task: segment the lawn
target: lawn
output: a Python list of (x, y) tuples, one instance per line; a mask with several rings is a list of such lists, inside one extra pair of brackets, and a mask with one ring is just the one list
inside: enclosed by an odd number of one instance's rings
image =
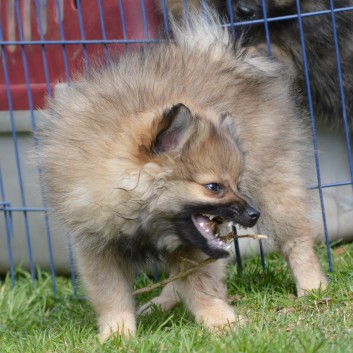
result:
[[(193, 322), (191, 315), (180, 305), (169, 313), (163, 313), (157, 310), (150, 316), (139, 319), (137, 336), (129, 341), (119, 339), (111, 340), (102, 345), (96, 340), (95, 315), (87, 301), (79, 298), (74, 298), (70, 278), (57, 277), (58, 294), (54, 296), (50, 275), (39, 271), (36, 282), (32, 283), (30, 275), (26, 271), (17, 270), (17, 285), (12, 289), (10, 277), (4, 278), (0, 283), (0, 353), (83, 352), (205, 352), (283, 352), (287, 353), (342, 352), (353, 352), (353, 244), (333, 248), (334, 273), (329, 274), (330, 282), (329, 289), (324, 293), (316, 293), (304, 298), (297, 299), (294, 295), (295, 288), (286, 265), (278, 255), (267, 256), (267, 272), (263, 273), (259, 258), (243, 260), (243, 273), (239, 274), (235, 265), (229, 266), (227, 283), (230, 301), (241, 315), (246, 316), (248, 321), (245, 326), (221, 335), (215, 335), (204, 330)], [(146, 275), (140, 275), (135, 282), (136, 289), (152, 282)], [(136, 301), (143, 302), (157, 294), (159, 290), (139, 296)], [(318, 251), (323, 262), (327, 268), (324, 247), (319, 247)]]

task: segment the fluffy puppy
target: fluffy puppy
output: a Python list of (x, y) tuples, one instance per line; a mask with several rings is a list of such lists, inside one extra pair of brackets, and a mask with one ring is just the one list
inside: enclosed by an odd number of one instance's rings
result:
[[(307, 16), (302, 18), (304, 37), (314, 114), (319, 123), (339, 127), (343, 126), (343, 112), (334, 39), (331, 12), (323, 15)], [(271, 43), (273, 48), (273, 54), (289, 60), (293, 63), (296, 73), (296, 85), (304, 93), (301, 100), (304, 106), (308, 106), (305, 72), (303, 62), (303, 55), (298, 18), (268, 23)], [(335, 19), (337, 32), (345, 100), (345, 106), (349, 129), (353, 132), (353, 71), (352, 67), (353, 55), (353, 11), (336, 12)], [(187, 4), (189, 9), (193, 7), (201, 7), (202, 2), (208, 3), (214, 7), (224, 16), (233, 18), (235, 22), (261, 19), (264, 17), (263, 0), (239, 0), (231, 1), (231, 7), (228, 0), (188, 0)], [(267, 17), (277, 17), (297, 14), (297, 0), (265, 0)], [(263, 48), (267, 47), (265, 27), (262, 23), (244, 26), (246, 40), (242, 43), (249, 46), (254, 45)], [(300, 7), (301, 13), (324, 11), (330, 11), (330, 0), (300, 0)], [(176, 18), (184, 17), (184, 0), (166, 0), (166, 6)], [(353, 7), (353, 0), (333, 0), (334, 8)], [(232, 10), (232, 16), (228, 15)]]
[(190, 25), (184, 29), (174, 25), (175, 41), (162, 43), (139, 51), (127, 52), (117, 61), (112, 61), (77, 79), (48, 102), (48, 109), (40, 140), (40, 158), (47, 195), (52, 211), (73, 235), (77, 266), (89, 298), (98, 315), (98, 325), (102, 341), (112, 333), (128, 337), (136, 332), (135, 309), (131, 285), (132, 272), (152, 259), (167, 261), (172, 274), (178, 271), (180, 257), (198, 262), (210, 256), (219, 260), (169, 285), (142, 310), (154, 303), (167, 310), (183, 299), (196, 321), (211, 329), (238, 321), (233, 309), (227, 302), (224, 283), (224, 262), (229, 246), (216, 235), (216, 222), (230, 222), (248, 227), (253, 226), (261, 215), (258, 224), (262, 232), (273, 236), (294, 275), (298, 295), (320, 287), (325, 288), (327, 282), (313, 249), (311, 193), (306, 189), (305, 168), (307, 157), (307, 132), (294, 101), (284, 66), (251, 50), (235, 48), (232, 39), (214, 14), (206, 18), (197, 12), (190, 17)]

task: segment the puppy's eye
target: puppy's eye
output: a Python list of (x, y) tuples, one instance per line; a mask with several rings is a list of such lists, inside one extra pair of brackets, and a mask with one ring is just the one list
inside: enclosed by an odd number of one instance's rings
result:
[(220, 184), (216, 183), (211, 183), (204, 185), (207, 189), (211, 191), (216, 193), (220, 193), (224, 191), (224, 187)]

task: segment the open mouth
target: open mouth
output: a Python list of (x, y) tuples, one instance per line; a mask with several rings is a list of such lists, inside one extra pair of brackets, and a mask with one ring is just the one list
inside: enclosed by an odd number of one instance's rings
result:
[(206, 239), (209, 246), (214, 249), (219, 250), (228, 251), (231, 246), (231, 242), (236, 234), (236, 227), (242, 226), (219, 216), (204, 214), (193, 214), (191, 218), (196, 228), (201, 235)]
[(213, 258), (224, 258), (228, 256), (232, 245), (231, 241), (237, 234), (237, 229), (252, 227), (256, 224), (260, 216), (259, 212), (244, 201), (233, 202), (220, 204), (197, 204), (185, 206), (173, 221), (175, 225), (177, 234), (183, 240), (185, 244), (189, 244), (198, 248), (207, 255)]

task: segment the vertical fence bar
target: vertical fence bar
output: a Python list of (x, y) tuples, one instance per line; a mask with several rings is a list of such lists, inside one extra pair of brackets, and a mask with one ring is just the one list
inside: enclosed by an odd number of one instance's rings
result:
[(147, 41), (149, 38), (149, 33), (147, 20), (146, 11), (145, 1), (143, 0), (141, 0), (141, 5), (143, 21), (144, 26), (145, 38)]
[[(58, 18), (59, 23), (60, 39), (62, 42), (62, 50), (64, 62), (64, 65), (67, 83), (70, 84), (71, 79), (70, 74), (68, 62), (68, 58), (66, 48), (64, 31), (62, 17), (59, 0), (56, 0), (56, 7)], [(74, 296), (77, 296), (77, 290), (76, 275), (74, 265), (74, 260), (72, 250), (71, 239), (70, 235), (67, 235), (68, 249), (68, 253), (69, 257), (71, 274), (72, 280), (73, 292)], [(64, 6), (68, 6), (68, 5), (67, 1), (64, 5)]]
[(0, 193), (2, 202), (0, 204), (0, 211), (2, 207), (3, 208), (4, 218), (6, 233), (6, 238), (7, 242), (8, 252), (10, 267), (10, 274), (11, 278), (12, 286), (14, 286), (16, 282), (15, 277), (14, 263), (13, 258), (12, 245), (13, 231), (12, 222), (11, 211), (7, 211), (6, 208), (8, 204), (6, 201), (5, 189), (4, 187), (2, 175), (1, 164), (0, 166)]
[[(22, 61), (24, 70), (27, 95), (30, 111), (32, 127), (36, 132), (36, 125), (35, 121), (33, 104), (32, 95), (30, 84), (29, 76), (25, 46), (21, 44), (21, 49)], [(15, 3), (15, 9), (17, 21), (19, 36), (21, 41), (25, 40), (24, 39), (21, 13), (19, 7), (19, 3), (17, 0)], [(26, 230), (27, 242), (30, 249), (31, 247), (31, 237), (29, 225), (27, 219), (26, 226)], [(31, 267), (32, 279), (33, 277), (33, 273), (32, 267), (34, 267), (34, 263)], [(34, 138), (37, 145), (37, 137), (35, 133)], [(26, 207), (26, 202), (23, 202), (23, 206)], [(25, 196), (23, 193), (23, 200), (25, 200)], [(30, 261), (32, 261), (32, 255), (31, 257)], [(31, 253), (32, 254), (32, 250)]]
[[(107, 39), (106, 34), (104, 17), (102, 5), (102, 0), (98, 0), (99, 14), (101, 26), (102, 34), (104, 40), (106, 40)], [(107, 44), (105, 43), (103, 44), (104, 48), (105, 56), (107, 61), (109, 60), (109, 56)]]
[(71, 272), (71, 277), (73, 290), (73, 294), (76, 298), (77, 294), (77, 284), (75, 268), (74, 262), (74, 258), (72, 248), (72, 243), (71, 236), (68, 232), (67, 234), (67, 239), (69, 255), (70, 266)]
[(188, 0), (184, 0), (184, 9), (185, 21), (188, 25), (189, 21), (189, 11)]
[[(82, 13), (81, 0), (76, 0), (77, 7), (78, 13), (79, 23), (81, 38), (84, 42), (85, 40), (84, 27)], [(86, 44), (83, 43), (82, 46), (83, 48), (84, 58), (86, 73), (88, 73), (88, 57)]]
[[(47, 89), (47, 93), (50, 97), (51, 93), (50, 78), (49, 73), (47, 60), (46, 49), (44, 44), (42, 44), (41, 47), (43, 63), (44, 63), (44, 70), (46, 83)], [(38, 26), (39, 30), (40, 38), (41, 41), (44, 41), (43, 29), (41, 17), (40, 12), (40, 6), (38, 2), (38, 0), (35, 0), (35, 7), (37, 19)]]
[(207, 17), (207, 0), (201, 0), (201, 2), (203, 13), (204, 16)]
[[(31, 119), (34, 141), (36, 150), (38, 150), (38, 144), (37, 129), (34, 111), (31, 88), (30, 83), (28, 67), (26, 52), (24, 46), (21, 46), (21, 51), (23, 64), (24, 68), (26, 87)], [(54, 293), (56, 293), (56, 277), (53, 256), (51, 237), (48, 216), (46, 211), (44, 215), (46, 234), (48, 244), (49, 260), (51, 270), (52, 278), (52, 284)], [(24, 39), (23, 33), (22, 20), (18, 2), (16, 2), (16, 13), (18, 25), (20, 40), (23, 41)], [(44, 70), (47, 74), (46, 76), (47, 88), (50, 92), (49, 76), (44, 45), (42, 45), (42, 51), (44, 62)], [(41, 25), (41, 18), (37, 17), (40, 31), (41, 39), (43, 42), (43, 35)], [(39, 179), (41, 179), (41, 173), (39, 170)], [(30, 230), (28, 227), (28, 233), (30, 238)], [(38, 17), (38, 11), (37, 14)]]
[(165, 29), (165, 33), (168, 37), (170, 35), (169, 24), (167, 10), (165, 2), (165, 0), (161, 0), (163, 16), (163, 20)]
[[(239, 239), (238, 241), (237, 237), (234, 237), (234, 246), (236, 258), (238, 270), (239, 270), (239, 273), (242, 273), (242, 269), (243, 269), (241, 256), (239, 244)], [(233, 227), (233, 231), (236, 235), (237, 233), (237, 231), (234, 225)]]
[(269, 27), (268, 23), (267, 14), (266, 0), (262, 0), (262, 4), (263, 14), (264, 23), (266, 38), (268, 54), (270, 56), (272, 56), (272, 51), (271, 47), (270, 34)]
[[(62, 49), (64, 64), (66, 79), (69, 83), (71, 81), (69, 68), (68, 59), (66, 48), (64, 31), (63, 26), (62, 16), (60, 6), (59, 0), (56, 0), (56, 9), (58, 18), (60, 35), (60, 39), (62, 42)], [(64, 6), (69, 6), (68, 5), (67, 1), (66, 4), (64, 2)]]
[(233, 1), (231, 0), (227, 0), (228, 14), (229, 12), (229, 19), (231, 27), (232, 35), (234, 41), (236, 39), (236, 35), (234, 23), (233, 3)]
[[(272, 57), (272, 53), (270, 36), (269, 23), (268, 25), (266, 1), (264, 0), (262, 0), (263, 17), (264, 21), (264, 25), (266, 38), (268, 55)], [(264, 271), (266, 271), (266, 264), (264, 252), (263, 247), (262, 241), (260, 238), (259, 242), (260, 250), (260, 254), (262, 266)]]
[(318, 187), (320, 202), (322, 213), (323, 224), (325, 237), (325, 241), (326, 245), (330, 272), (334, 271), (333, 270), (331, 252), (328, 233), (326, 217), (325, 208), (323, 197), (323, 193), (321, 179), (320, 165), (318, 153), (318, 147), (316, 134), (316, 130), (313, 107), (310, 84), (310, 80), (307, 62), (306, 49), (305, 42), (300, 3), (300, 0), (296, 0), (296, 4), (298, 17), (298, 21), (300, 34), (300, 38), (302, 50), (302, 54), (304, 66), (305, 79), (308, 98), (309, 108), (311, 123), (313, 140), (314, 148), (315, 162), (317, 175)]
[[(124, 40), (127, 40), (127, 34), (126, 21), (125, 17), (124, 8), (122, 0), (119, 0), (119, 7), (121, 18), (122, 25), (123, 35)], [(128, 45), (129, 44), (125, 44), (125, 49), (127, 49)]]
[(352, 157), (350, 139), (348, 126), (347, 122), (347, 118), (346, 103), (343, 82), (341, 63), (340, 52), (338, 43), (338, 39), (336, 21), (335, 17), (333, 0), (330, 0), (330, 6), (332, 22), (333, 34), (335, 48), (335, 52), (337, 64), (338, 77), (342, 108), (342, 114), (344, 122), (345, 132), (345, 136), (349, 163), (350, 173), (352, 185), (353, 185), (353, 174)]
[[(56, 277), (54, 261), (52, 245), (50, 226), (49, 221), (48, 214), (45, 210), (44, 214), (44, 218), (48, 247), (50, 268), (52, 277), (52, 281), (53, 291), (56, 295), (57, 290), (56, 281)], [(41, 44), (41, 49), (44, 67), (45, 77), (47, 89), (47, 94), (51, 97), (51, 92), (49, 72), (45, 44)], [(35, 0), (35, 6), (40, 37), (40, 40), (43, 41), (44, 39), (42, 24), (39, 5), (38, 0)], [(32, 125), (33, 135), (35, 146), (36, 151), (38, 151), (38, 132), (36, 122), (33, 113), (32, 116)], [(47, 208), (47, 206), (44, 197), (42, 189), (42, 202), (44, 207)], [(41, 170), (42, 169), (38, 168), (39, 180), (42, 181), (42, 175)]]
[(263, 243), (262, 239), (259, 239), (259, 242), (260, 254), (262, 267), (263, 269), (265, 273), (267, 270), (266, 264), (264, 251), (263, 247)]
[[(8, 69), (6, 57), (6, 50), (2, 45), (2, 56), (4, 72), (5, 84), (7, 95), (11, 126), (16, 162), (17, 173), (20, 191), (21, 196), (21, 200), (23, 208), (27, 208), (22, 174), (21, 162), (19, 152), (16, 127), (15, 123), (13, 106), (8, 73)], [(28, 215), (26, 210), (23, 211), (28, 254), (31, 276), (33, 282), (35, 279), (35, 272), (33, 260), (28, 218)], [(2, 24), (0, 22), (0, 39), (3, 40), (2, 28)], [(18, 2), (16, 2), (16, 7), (18, 7)], [(23, 48), (23, 44), (21, 47)]]

